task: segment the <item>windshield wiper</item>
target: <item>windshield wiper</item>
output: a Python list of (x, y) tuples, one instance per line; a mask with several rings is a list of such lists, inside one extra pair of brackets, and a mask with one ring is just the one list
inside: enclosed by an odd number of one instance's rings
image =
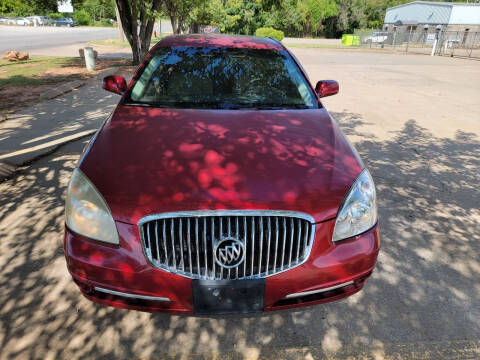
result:
[(297, 104), (293, 103), (289, 104), (256, 103), (242, 103), (220, 102), (212, 102), (204, 101), (200, 102), (190, 101), (186, 101), (158, 103), (152, 102), (150, 103), (126, 101), (123, 105), (133, 106), (154, 107), (165, 108), (208, 109), (238, 110), (246, 110), (250, 109), (255, 110), (270, 110), (293, 109), (309, 109), (310, 107), (304, 104)]
[(154, 105), (153, 104), (140, 102), (125, 101), (123, 104), (123, 105), (130, 106), (150, 107), (158, 107)]
[(249, 104), (240, 104), (237, 106), (241, 109), (246, 109), (267, 110), (292, 109), (309, 109), (310, 107), (304, 104), (297, 104), (293, 103), (287, 104), (280, 104), (258, 103), (251, 103)]
[(198, 109), (219, 109), (223, 108), (220, 103), (214, 102), (165, 102), (161, 103), (157, 102), (148, 102), (150, 103), (143, 102), (139, 102), (125, 101), (124, 105), (135, 106), (153, 107), (162, 108), (184, 108), (189, 109), (193, 108)]

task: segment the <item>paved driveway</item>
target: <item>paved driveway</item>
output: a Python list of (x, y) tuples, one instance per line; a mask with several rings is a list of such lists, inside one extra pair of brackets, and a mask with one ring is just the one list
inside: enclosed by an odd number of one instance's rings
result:
[[(312, 79), (333, 78), (341, 81), (340, 94), (324, 101), (331, 113), (355, 145), (372, 172), (378, 188), (379, 210), (383, 241), (378, 266), (363, 291), (345, 300), (308, 308), (254, 316), (202, 317), (173, 316), (122, 310), (94, 305), (82, 297), (67, 273), (61, 246), (63, 223), (63, 198), (68, 179), (85, 141), (73, 142), (34, 162), (14, 178), (0, 184), (0, 358), (178, 359), (359, 359), (479, 359), (480, 353), (480, 212), (478, 205), (480, 174), (480, 87), (480, 68), (477, 62), (449, 58), (317, 49), (297, 49), (296, 53), (305, 66)], [(103, 104), (99, 103), (88, 110), (95, 112)]]

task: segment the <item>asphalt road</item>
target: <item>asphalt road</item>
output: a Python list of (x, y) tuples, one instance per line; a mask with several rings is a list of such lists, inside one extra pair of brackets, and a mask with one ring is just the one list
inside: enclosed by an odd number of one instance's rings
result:
[[(70, 176), (86, 140), (73, 142), (44, 157), (35, 159), (14, 177), (0, 184), (0, 358), (11, 359), (256, 359), (479, 359), (480, 354), (480, 213), (478, 202), (480, 195), (480, 111), (478, 106), (480, 70), (477, 62), (460, 59), (371, 52), (317, 49), (294, 49), (313, 81), (332, 78), (340, 81), (340, 93), (323, 101), (357, 149), (376, 181), (382, 244), (377, 267), (362, 292), (344, 300), (308, 308), (249, 316), (187, 317), (129, 311), (96, 305), (83, 298), (67, 272), (62, 247), (64, 193)], [(25, 130), (34, 125), (38, 114), (53, 113), (52, 120), (59, 122), (58, 131), (92, 121), (100, 122), (115, 100), (93, 83), (61, 98), (25, 110)], [(9, 129), (7, 120), (0, 127), (7, 130), (3, 136), (16, 136), (15, 129)], [(69, 108), (79, 108), (73, 119)], [(85, 97), (91, 105), (81, 109)], [(43, 141), (39, 136), (31, 145)]]
[(118, 33), (116, 28), (86, 27), (77, 27), (73, 28), (61, 27), (33, 27), (11, 26), (0, 26), (0, 54), (8, 50), (14, 50), (33, 53), (37, 51), (43, 51), (47, 49), (76, 44), (83, 44), (95, 40), (99, 40), (116, 37)]
[[(56, 50), (75, 45), (77, 47), (85, 46), (90, 41), (114, 38), (118, 37), (118, 32), (117, 28), (90, 27), (77, 27), (71, 28), (46, 26), (48, 27), (34, 27), (10, 26), (0, 25), (0, 55), (6, 51), (13, 50), (43, 55), (47, 54), (54, 55), (59, 55)], [(172, 28), (169, 22), (162, 21), (162, 32), (171, 32)], [(155, 30), (159, 32), (159, 23), (155, 23)]]

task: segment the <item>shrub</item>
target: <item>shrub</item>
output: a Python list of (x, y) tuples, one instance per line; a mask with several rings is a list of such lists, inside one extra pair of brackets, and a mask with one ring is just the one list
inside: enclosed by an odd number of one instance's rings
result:
[(107, 19), (101, 19), (99, 23), (100, 23), (100, 26), (108, 27), (112, 27), (114, 25)]
[(83, 9), (82, 9), (74, 12), (73, 17), (77, 24), (80, 25), (89, 25), (93, 22), (92, 21), (91, 17), (88, 12)]
[(283, 31), (268, 27), (261, 27), (263, 28), (258, 28), (255, 33), (256, 36), (269, 37), (276, 39), (280, 41), (284, 38), (284, 34)]
[(62, 14), (60, 13), (49, 13), (48, 16), (51, 20), (56, 20), (62, 17)]

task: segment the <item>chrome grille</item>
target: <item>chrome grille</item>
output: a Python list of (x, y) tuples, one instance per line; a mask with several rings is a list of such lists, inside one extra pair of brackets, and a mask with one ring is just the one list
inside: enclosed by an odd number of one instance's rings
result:
[[(144, 250), (149, 261), (158, 268), (192, 278), (203, 279), (243, 279), (267, 277), (303, 264), (309, 256), (313, 241), (315, 225), (312, 217), (303, 213), (284, 211), (269, 211), (255, 210), (223, 211), (202, 211), (167, 213), (145, 217), (139, 223)], [(227, 268), (216, 261), (215, 253), (217, 244), (224, 239), (235, 239), (243, 244), (244, 260), (233, 268)]]

